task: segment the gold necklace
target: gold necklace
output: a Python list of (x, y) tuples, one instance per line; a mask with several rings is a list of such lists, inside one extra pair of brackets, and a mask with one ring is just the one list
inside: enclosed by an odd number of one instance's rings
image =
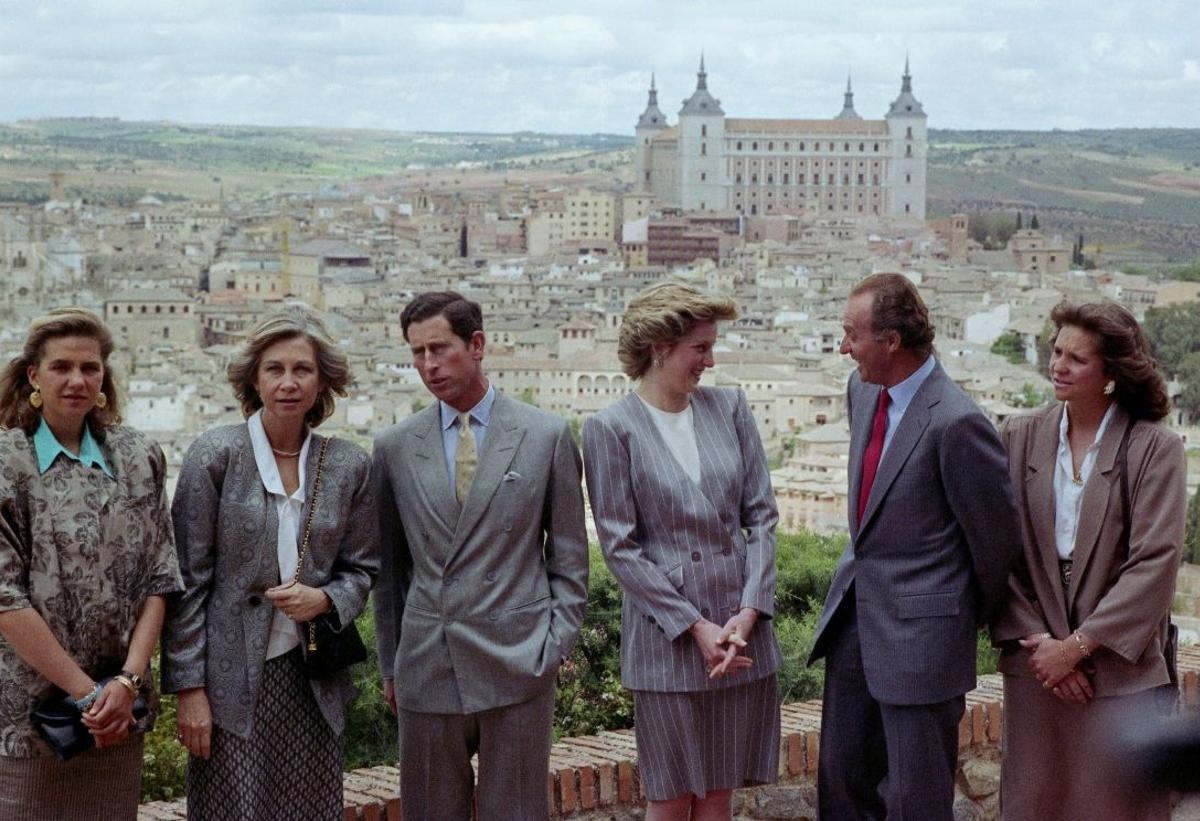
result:
[(272, 453), (277, 456), (283, 458), (294, 458), (299, 456), (301, 452), (300, 450), (293, 452), (285, 452), (272, 447)]

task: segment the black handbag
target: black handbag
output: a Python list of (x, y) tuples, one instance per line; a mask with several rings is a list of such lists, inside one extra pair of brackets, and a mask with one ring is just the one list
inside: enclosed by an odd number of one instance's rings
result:
[[(304, 656), (304, 667), (309, 679), (325, 679), (352, 665), (367, 660), (367, 651), (354, 623), (338, 627), (336, 615), (325, 613), (300, 626), (306, 640)], [(325, 438), (322, 442), (313, 489), (293, 582), (298, 583), (303, 561), (308, 549), (314, 515), (318, 498), (329, 439)]]
[[(95, 738), (82, 722), (82, 714), (69, 695), (63, 694), (46, 700), (31, 713), (31, 723), (60, 760), (64, 761), (95, 747)], [(149, 713), (145, 698), (140, 695), (135, 698), (132, 707), (133, 717), (138, 723)], [(103, 688), (112, 678), (106, 678), (98, 682)]]

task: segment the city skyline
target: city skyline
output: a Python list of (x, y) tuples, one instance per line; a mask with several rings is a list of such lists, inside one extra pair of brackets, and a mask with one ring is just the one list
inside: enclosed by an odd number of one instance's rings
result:
[(1146, 7), (1123, 1), (1099, 8), (1074, 0), (1048, 7), (1032, 1), (958, 4), (864, 2), (797, 10), (794, 3), (766, 2), (735, 9), (726, 4), (611, 0), (582, 6), (544, 0), (412, 2), (399, 11), (383, 0), (259, 0), (251, 3), (217, 0), (179, 6), (162, 3), (62, 2), (51, 8), (0, 0), (6, 24), (0, 36), (0, 121), (57, 116), (116, 116), (129, 120), (428, 131), (630, 133), (654, 72), (667, 118), (675, 122), (680, 101), (693, 91), (700, 50), (706, 55), (710, 87), (732, 116), (826, 118), (840, 110), (847, 74), (852, 75), (857, 109), (865, 118), (881, 117), (895, 94), (906, 55), (910, 55), (914, 87), (937, 128), (1022, 129), (1142, 127), (1200, 127), (1200, 109), (1182, 103), (1200, 95), (1200, 57), (1188, 49), (1200, 15), (1192, 4), (1165, 2)]

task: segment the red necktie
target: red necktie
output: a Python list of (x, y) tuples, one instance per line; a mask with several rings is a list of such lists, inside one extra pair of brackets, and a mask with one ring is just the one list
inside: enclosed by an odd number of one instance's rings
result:
[(887, 412), (891, 397), (885, 387), (880, 393), (876, 411), (873, 419), (870, 439), (864, 452), (862, 474), (857, 511), (860, 527), (882, 455), (887, 427), (888, 416)]

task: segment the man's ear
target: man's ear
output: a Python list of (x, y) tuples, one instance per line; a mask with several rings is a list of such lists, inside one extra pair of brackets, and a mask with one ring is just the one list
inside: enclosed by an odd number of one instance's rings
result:
[(478, 330), (472, 334), (468, 347), (475, 359), (482, 359), (486, 345), (486, 337), (484, 331)]

